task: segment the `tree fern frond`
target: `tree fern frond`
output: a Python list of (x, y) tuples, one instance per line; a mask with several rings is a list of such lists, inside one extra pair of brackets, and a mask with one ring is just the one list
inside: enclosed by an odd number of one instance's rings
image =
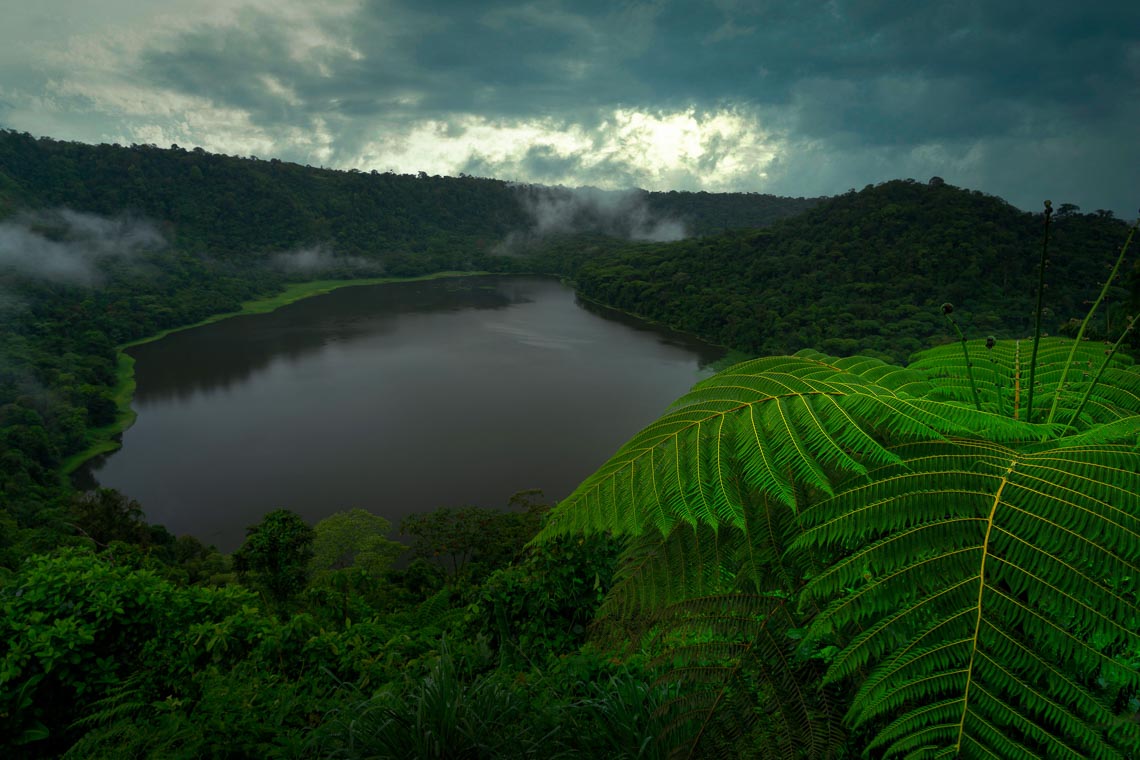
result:
[[(556, 508), (538, 541), (569, 532), (611, 531), (631, 535), (600, 620), (633, 644), (651, 650), (682, 684), (681, 721), (696, 725), (702, 753), (733, 745), (771, 756), (785, 756), (807, 740), (824, 757), (841, 722), (868, 738), (862, 747), (884, 757), (1125, 757), (1140, 744), (1140, 725), (1131, 716), (1140, 684), (1140, 372), (1123, 357), (1109, 356), (1101, 374), (1097, 347), (1048, 338), (1039, 345), (1035, 420), (1057, 405), (1053, 424), (1026, 423), (1025, 353), (1007, 341), (971, 351), (980, 403), (976, 407), (958, 345), (922, 352), (906, 370), (865, 357), (837, 359), (815, 351), (747, 361), (701, 383), (625, 446)], [(722, 720), (750, 702), (765, 716)]]
[(150, 757), (171, 756), (180, 751), (184, 757), (195, 755), (195, 732), (193, 728), (179, 723), (175, 716), (164, 714), (148, 696), (141, 676), (137, 673), (109, 690), (106, 696), (94, 702), (89, 713), (73, 723), (71, 728), (83, 730), (83, 735), (62, 755), (64, 759), (95, 760), (125, 757)]
[[(964, 757), (1054, 756), (1125, 757), (1130, 748), (1108, 728), (1118, 722), (1108, 705), (1121, 688), (1140, 688), (1140, 674), (1115, 656), (1140, 649), (1140, 455), (1125, 446), (1061, 445), (1028, 453), (980, 441), (931, 441), (895, 447), (901, 461), (872, 469), (866, 478), (852, 478), (834, 494), (801, 513), (804, 531), (791, 548), (832, 555), (834, 559), (806, 588), (805, 597), (826, 603), (812, 626), (812, 641), (837, 640), (841, 649), (828, 670), (828, 681), (849, 678), (858, 668), (869, 668), (847, 718), (854, 724), (877, 725), (874, 742), (889, 757), (933, 747)], [(947, 721), (948, 706), (957, 705), (958, 719)]]
[(462, 618), (465, 611), (464, 607), (458, 607), (452, 603), (452, 589), (446, 587), (439, 590), (418, 604), (411, 612), (409, 616), (409, 623), (411, 627), (419, 629), (432, 628), (443, 629), (451, 622)]
[(696, 736), (699, 741), (687, 751), (696, 756), (713, 756), (738, 742), (764, 747), (763, 756), (777, 756), (791, 748), (811, 748), (806, 757), (830, 757), (843, 738), (834, 702), (818, 685), (823, 663), (798, 657), (791, 629), (805, 627), (811, 612), (793, 614), (788, 601), (799, 584), (800, 571), (784, 552), (798, 528), (792, 512), (776, 500), (752, 493), (743, 493), (744, 529), (676, 523), (666, 536), (652, 531), (629, 540), (619, 564), (614, 585), (600, 611), (597, 630), (607, 639), (622, 639), (655, 655), (654, 664), (663, 670), (660, 680), (684, 686), (671, 707), (676, 738)]
[(777, 357), (747, 361), (700, 383), (678, 401), (667, 414), (635, 436), (554, 510), (538, 541), (568, 533), (603, 531), (638, 534), (650, 527), (666, 533), (678, 522), (742, 528), (745, 517), (740, 503), (742, 490), (756, 491), (795, 510), (797, 488), (830, 493), (834, 479), (850, 473), (862, 474), (867, 466), (898, 460), (885, 444), (895, 441), (984, 434), (1003, 443), (1047, 438), (1050, 427), (1020, 423), (992, 413), (900, 394), (863, 377), (803, 357)]
[(802, 349), (793, 355), (812, 360), (825, 367), (861, 377), (883, 387), (905, 395), (920, 397), (928, 395), (932, 387), (925, 375), (912, 369), (889, 364), (873, 357), (857, 356), (838, 358), (827, 355), (813, 349)]
[[(1105, 358), (1105, 345), (1085, 341), (1075, 345), (1071, 339), (1043, 338), (1039, 347), (1034, 404), (1034, 421), (1045, 420), (1057, 400), (1053, 423), (1069, 424), (1086, 389), (1093, 380)], [(1019, 419), (1026, 419), (1025, 403), (1028, 379), (1025, 351), (1018, 351), (1017, 341), (999, 341), (987, 349), (985, 340), (968, 341), (974, 377), (983, 409), (1012, 417), (1016, 408)], [(1114, 354), (1109, 361), (1109, 366), (1096, 384), (1080, 419), (1070, 422), (1080, 429), (1140, 413), (1140, 373), (1128, 356)], [(923, 376), (933, 386), (927, 398), (972, 403), (972, 391), (969, 384), (963, 355), (958, 345), (944, 345), (917, 353), (911, 359), (909, 369)], [(1070, 354), (1074, 362), (1066, 375)]]
[[(1111, 421), (1089, 427), (1081, 432), (1065, 437), (1064, 441), (1068, 445), (1129, 444), (1133, 449), (1140, 447), (1140, 415), (1130, 415)], [(1025, 447), (1029, 450), (1051, 448), (1055, 445), (1053, 441), (1048, 441), (1037, 447)], [(1106, 411), (1102, 416), (1106, 417), (1116, 410)]]
[(613, 635), (603, 637), (636, 645), (646, 628), (653, 625), (662, 611), (683, 600), (732, 591), (735, 584), (732, 569), (743, 538), (740, 532), (727, 529), (717, 531), (706, 525), (692, 526), (683, 523), (674, 525), (667, 535), (648, 533), (630, 540), (619, 559), (611, 589), (599, 610), (596, 623), (601, 631), (613, 630)]

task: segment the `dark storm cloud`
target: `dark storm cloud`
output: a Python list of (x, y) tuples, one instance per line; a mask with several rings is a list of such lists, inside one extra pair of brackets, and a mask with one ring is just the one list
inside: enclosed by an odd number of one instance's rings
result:
[[(598, 2), (448, 2), (406, 3), (370, 2), (357, 20), (355, 42), (360, 49), (367, 51), (374, 36), (391, 30), (393, 14), (406, 26), (395, 43), (433, 86), (425, 96), (424, 107), (489, 113), (549, 115), (553, 107), (559, 110), (608, 105), (638, 89), (620, 64), (639, 45), (638, 36), (648, 36), (654, 9), (648, 5)], [(365, 63), (360, 70), (370, 79), (376, 68)]]
[[(139, 75), (183, 93), (207, 98), (218, 104), (249, 110), (262, 123), (293, 117), (331, 116), (401, 118), (441, 118), (459, 112), (498, 117), (552, 115), (648, 97), (620, 64), (640, 49), (637, 37), (648, 37), (653, 9), (615, 4), (392, 2), (367, 2), (352, 19), (331, 18), (318, 31), (345, 47), (329, 47), (318, 61), (293, 55), (288, 40), (295, 29), (266, 11), (245, 11), (239, 27), (200, 26), (144, 53)], [(301, 102), (291, 108), (264, 86), (267, 75), (290, 89)]]
[[(138, 74), (160, 86), (185, 94), (206, 98), (216, 104), (240, 109), (249, 113), (255, 124), (270, 126), (303, 123), (315, 112), (326, 108), (337, 92), (320, 82), (319, 60), (300, 64), (290, 53), (287, 26), (272, 15), (250, 11), (243, 14), (243, 24), (232, 27), (200, 26), (184, 33), (162, 47), (145, 51)], [(266, 85), (269, 78), (284, 90), (295, 90), (306, 98), (298, 102)]]
[[(1112, 116), (1130, 92), (1137, 93), (1137, 71), (1130, 61), (1140, 34), (1140, 3), (963, 2), (951, 3), (863, 0), (855, 2), (743, 3), (724, 4), (723, 15), (697, 14), (693, 5), (670, 4), (660, 16), (653, 46), (632, 67), (640, 80), (685, 98), (741, 100), (761, 104), (794, 106), (797, 130), (825, 136), (838, 129), (858, 134), (869, 142), (982, 136), (1008, 132), (1037, 110), (1076, 109), (1086, 119)], [(716, 41), (717, 24), (744, 31)]]
[[(305, 135), (320, 135), (320, 157), (337, 166), (373, 156), (383, 170), (385, 156), (409, 151), (416, 128), (452, 142), (477, 125), (541, 124), (549, 136), (509, 151), (474, 144), (464, 156), (435, 157), (457, 171), (552, 183), (613, 185), (650, 180), (689, 189), (752, 181), (737, 188), (805, 195), (832, 193), (893, 177), (938, 174), (1024, 205), (1038, 194), (1038, 179), (1060, 181), (1088, 205), (1134, 208), (1140, 149), (1134, 137), (1140, 91), (1140, 3), (1134, 2), (854, 0), (771, 2), (740, 0), (569, 1), (371, 0), (337, 11), (281, 0), (304, 17), (248, 7), (227, 21), (191, 22), (145, 42), (128, 79), (133, 83), (196, 98), (243, 115), (282, 159), (308, 160)], [(644, 166), (653, 156), (614, 149), (630, 137), (613, 126), (618, 111), (661, 116), (690, 112), (698, 123), (729, 112), (752, 124), (762, 141), (773, 138), (772, 158), (756, 150), (753, 170), (725, 169), (749, 142), (719, 133), (702, 137), (700, 152), (682, 165)], [(0, 78), (0, 101), (12, 101), (3, 118), (22, 118), (27, 101), (14, 101)], [(44, 111), (43, 124), (64, 118)], [(555, 141), (558, 133), (574, 134), (572, 141)]]
[[(335, 18), (322, 32), (348, 43), (360, 57), (333, 49), (321, 60), (296, 60), (287, 48), (288, 25), (266, 13), (246, 12), (240, 27), (204, 27), (188, 32), (165, 49), (145, 55), (145, 72), (164, 85), (247, 110), (268, 121), (302, 115), (435, 117), (457, 112), (495, 115), (547, 115), (620, 104), (660, 108), (723, 103), (790, 106), (797, 130), (823, 137), (839, 129), (860, 135), (869, 143), (1008, 134), (1034, 115), (1065, 107), (1092, 121), (1111, 117), (1137, 85), (1135, 45), (1140, 28), (1140, 3), (927, 3), (902, 0), (860, 0), (856, 2), (749, 3), (368, 2), (350, 19)], [(293, 108), (267, 90), (262, 77), (269, 75), (294, 91), (301, 102)]]

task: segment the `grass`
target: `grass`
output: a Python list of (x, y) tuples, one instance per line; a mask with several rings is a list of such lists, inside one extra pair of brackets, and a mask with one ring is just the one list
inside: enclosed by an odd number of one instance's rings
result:
[(88, 447), (64, 459), (61, 468), (63, 476), (67, 476), (94, 457), (117, 450), (120, 446), (119, 436), (133, 424), (137, 415), (130, 405), (136, 385), (134, 377), (134, 358), (126, 353), (126, 349), (161, 339), (173, 333), (191, 329), (240, 315), (268, 313), (299, 300), (329, 293), (339, 288), (427, 280), (449, 277), (462, 277), (489, 274), (481, 271), (447, 271), (414, 277), (381, 277), (344, 280), (319, 280), (288, 284), (281, 293), (248, 301), (237, 311), (216, 314), (195, 323), (165, 330), (152, 335), (117, 346), (116, 381), (112, 391), (118, 410), (115, 420), (108, 425), (89, 430), (87, 434)]

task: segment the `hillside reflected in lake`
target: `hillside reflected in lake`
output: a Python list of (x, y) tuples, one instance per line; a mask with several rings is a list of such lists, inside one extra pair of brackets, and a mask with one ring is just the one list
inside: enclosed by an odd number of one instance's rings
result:
[(570, 289), (551, 279), (528, 277), (476, 277), (348, 288), (287, 306), (271, 314), (240, 317), (176, 334), (135, 348), (138, 422), (124, 434), (122, 450), (92, 463), (90, 471), (101, 485), (116, 488), (141, 502), (150, 521), (162, 523), (176, 534), (190, 533), (228, 552), (240, 545), (246, 528), (271, 509), (289, 507), (313, 523), (336, 511), (360, 506), (390, 520), (443, 506), (503, 506), (514, 491), (539, 487), (558, 500), (703, 375), (701, 367), (723, 355), (722, 349), (594, 307), (583, 308)]

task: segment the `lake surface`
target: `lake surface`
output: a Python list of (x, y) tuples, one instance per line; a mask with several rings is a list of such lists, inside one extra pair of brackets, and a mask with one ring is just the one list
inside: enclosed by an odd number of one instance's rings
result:
[(724, 350), (577, 300), (572, 290), (552, 278), (488, 276), (352, 287), (294, 303), (269, 314), (237, 317), (179, 333), (135, 348), (137, 421), (124, 435), (121, 450), (90, 462), (87, 475), (140, 501), (148, 518), (179, 535), (189, 533), (228, 552), (239, 547), (247, 528), (275, 508), (291, 508), (313, 523), (337, 511), (360, 507), (398, 523), (403, 516), (447, 506), (504, 507), (512, 493), (540, 487), (549, 499), (563, 499), (620, 446), (711, 370), (703, 368)]

